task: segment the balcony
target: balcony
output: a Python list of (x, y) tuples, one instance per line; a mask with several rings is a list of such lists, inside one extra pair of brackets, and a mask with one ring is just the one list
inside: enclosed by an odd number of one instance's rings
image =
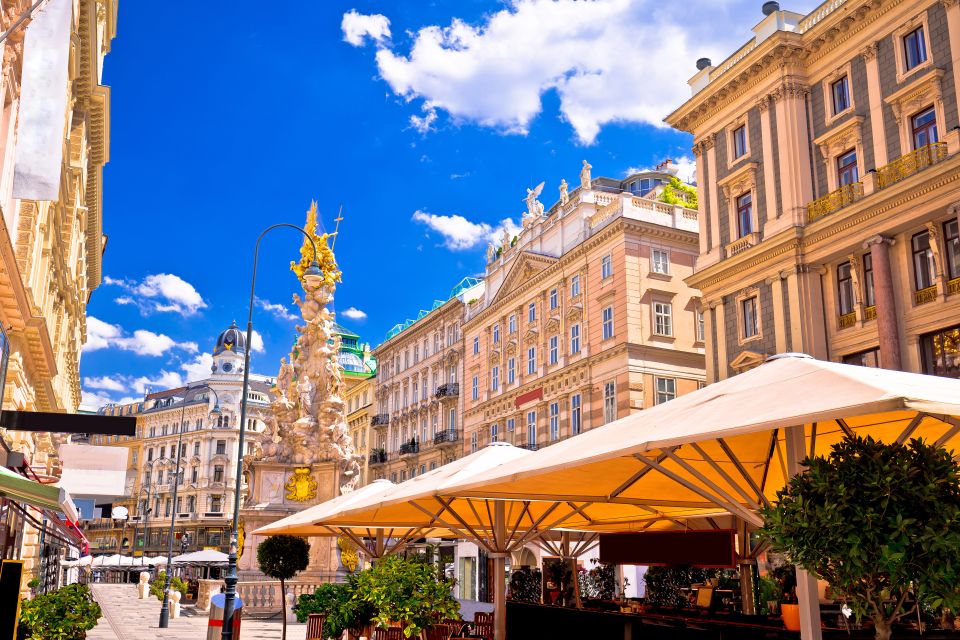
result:
[(375, 450), (368, 456), (368, 461), (370, 465), (383, 464), (387, 462), (388, 458), (387, 452), (381, 449), (379, 450)]
[(946, 286), (948, 296), (949, 295), (960, 295), (960, 277), (958, 277), (947, 281)]
[(862, 182), (857, 182), (845, 185), (818, 199), (811, 202), (807, 205), (807, 222), (810, 223), (833, 213), (863, 197), (864, 191)]
[(456, 431), (452, 430), (444, 430), (435, 434), (434, 439), (434, 445), (443, 445), (456, 443), (458, 439), (458, 435)]
[(876, 307), (875, 305), (872, 305), (864, 307), (864, 320), (867, 321), (871, 320), (875, 320), (877, 316)]
[(214, 511), (212, 512), (204, 512), (203, 515), (204, 518), (221, 518), (226, 517), (222, 511)]
[(838, 318), (838, 329), (844, 329), (849, 328), (854, 326), (856, 322), (856, 312), (850, 312), (840, 315)]
[(753, 246), (757, 245), (760, 241), (759, 233), (755, 232), (747, 234), (736, 240), (726, 245), (725, 249), (727, 258), (732, 257), (745, 250)]
[(915, 150), (882, 167), (877, 170), (877, 189), (883, 189), (915, 174), (925, 168), (933, 165), (947, 158), (947, 144), (943, 142), (935, 142)]
[(937, 291), (936, 285), (933, 285), (914, 292), (914, 305), (920, 305), (936, 301)]
[(390, 420), (388, 414), (379, 414), (372, 417), (371, 422), (371, 426), (378, 427), (388, 426)]
[(438, 399), (451, 398), (455, 398), (459, 396), (459, 383), (448, 383), (438, 386), (434, 397)]
[(401, 445), (399, 449), (399, 453), (401, 456), (418, 453), (419, 451), (419, 443), (415, 441), (411, 441)]
[(520, 448), (532, 451), (538, 450), (538, 443), (533, 443), (528, 442), (517, 445)]

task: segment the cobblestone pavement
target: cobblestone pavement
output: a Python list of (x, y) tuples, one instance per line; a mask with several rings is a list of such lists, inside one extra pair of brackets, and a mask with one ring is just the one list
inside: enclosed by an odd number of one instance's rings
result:
[[(202, 640), (206, 638), (208, 615), (189, 606), (181, 608), (181, 617), (169, 620), (169, 627), (165, 629), (158, 628), (160, 602), (154, 597), (143, 600), (137, 599), (136, 585), (94, 584), (90, 587), (103, 612), (103, 616), (99, 621), (98, 626), (87, 634), (88, 640), (142, 640), (155, 639), (188, 640)], [(279, 640), (281, 636), (281, 621), (277, 620), (260, 620), (245, 618), (242, 623), (240, 640)], [(287, 640), (305, 640), (306, 624), (288, 624)]]

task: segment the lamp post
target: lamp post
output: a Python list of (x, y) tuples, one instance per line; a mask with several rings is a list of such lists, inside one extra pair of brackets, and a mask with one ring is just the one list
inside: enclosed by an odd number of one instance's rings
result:
[[(149, 538), (149, 517), (153, 510), (150, 505), (152, 497), (152, 492), (155, 479), (153, 473), (153, 467), (161, 458), (148, 461), (144, 464), (149, 467), (150, 473), (149, 481), (147, 484), (147, 500), (144, 518), (144, 543), (141, 550), (141, 567), (143, 564), (143, 558), (145, 554), (146, 545)], [(140, 492), (144, 491), (142, 484)], [(135, 538), (136, 540), (136, 531)], [(135, 543), (134, 544), (135, 551)]]
[(113, 509), (112, 518), (120, 530), (118, 534), (118, 568), (122, 567), (122, 544), (124, 528), (127, 517), (127, 510), (121, 506)]
[[(146, 530), (147, 518), (151, 510), (149, 503), (152, 485), (152, 481), (146, 488), (142, 483), (138, 492), (137, 491), (135, 510), (138, 517), (134, 527), (132, 549), (132, 557), (135, 557), (140, 520), (144, 520), (144, 531), (146, 536)], [(140, 518), (140, 512), (141, 498), (145, 489), (147, 490), (147, 500), (143, 510), (144, 515)], [(145, 544), (141, 548), (141, 567), (143, 564), (143, 560)], [(152, 471), (152, 462), (150, 465)]]
[(289, 223), (279, 223), (266, 228), (257, 239), (255, 246), (245, 345), (240, 423), (239, 427), (238, 450), (233, 511), (227, 575), (225, 576), (224, 609), (221, 640), (233, 640), (233, 621), (238, 577), (237, 572), (240, 495), (242, 484), (242, 470), (249, 376), (250, 346), (252, 341), (252, 320), (254, 305), (258, 255), (260, 242), (269, 231), (281, 227), (289, 227), (302, 233), (312, 244), (314, 259), (303, 275), (304, 281), (313, 282), (323, 277), (318, 262), (318, 253), (315, 241), (303, 228)]
[[(180, 414), (175, 463), (175, 473), (173, 485), (171, 517), (168, 538), (168, 551), (163, 594), (163, 598), (159, 621), (159, 628), (167, 628), (169, 621), (169, 594), (172, 572), (172, 565), (173, 543), (175, 528), (175, 522), (178, 510), (177, 500), (178, 490), (181, 478), (180, 473), (183, 434), (185, 430), (185, 414), (189, 387), (184, 394)], [(211, 387), (207, 387), (216, 397), (214, 408), (210, 411), (210, 417), (220, 415), (219, 397), (216, 391)]]

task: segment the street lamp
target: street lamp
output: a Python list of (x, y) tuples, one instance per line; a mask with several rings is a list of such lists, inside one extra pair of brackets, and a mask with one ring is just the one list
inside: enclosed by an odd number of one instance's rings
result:
[(316, 286), (323, 277), (318, 261), (319, 254), (314, 239), (301, 227), (287, 223), (279, 223), (269, 227), (262, 232), (256, 242), (254, 255), (244, 356), (243, 379), (237, 462), (231, 536), (228, 558), (228, 569), (225, 577), (224, 606), (221, 640), (233, 640), (233, 621), (238, 577), (237, 572), (240, 495), (242, 485), (243, 453), (247, 405), (249, 374), (250, 346), (252, 342), (252, 320), (254, 305), (258, 255), (260, 242), (269, 231), (281, 227), (289, 227), (302, 233), (311, 242), (314, 259), (303, 274), (304, 282)]
[[(175, 522), (178, 510), (177, 497), (180, 481), (183, 434), (185, 430), (185, 415), (188, 389), (184, 392), (179, 421), (178, 436), (176, 450), (175, 473), (173, 487), (171, 516), (168, 539), (168, 552), (164, 585), (163, 598), (159, 621), (159, 628), (167, 628), (169, 621), (169, 594), (172, 572), (173, 541), (175, 529)], [(221, 412), (219, 404), (219, 397), (216, 390), (208, 386), (208, 390), (214, 393), (216, 403), (209, 413), (210, 417), (220, 416)]]

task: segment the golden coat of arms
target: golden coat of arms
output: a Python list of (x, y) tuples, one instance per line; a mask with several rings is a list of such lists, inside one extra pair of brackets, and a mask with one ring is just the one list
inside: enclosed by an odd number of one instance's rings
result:
[(340, 551), (340, 559), (343, 566), (351, 573), (356, 572), (360, 561), (358, 550), (350, 541), (343, 537), (337, 537), (337, 546)]
[(284, 487), (288, 491), (286, 499), (298, 502), (303, 502), (315, 499), (318, 485), (311, 475), (309, 467), (299, 467), (294, 469), (294, 472)]

